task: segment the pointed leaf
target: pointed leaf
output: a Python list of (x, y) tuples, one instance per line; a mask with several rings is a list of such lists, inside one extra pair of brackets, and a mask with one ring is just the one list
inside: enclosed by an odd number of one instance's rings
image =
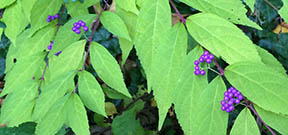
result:
[(237, 117), (237, 118), (233, 126), (231, 131), (231, 135), (260, 135), (259, 129), (256, 122), (254, 118), (249, 110), (249, 109), (246, 108), (241, 111), (241, 112)]
[[(195, 15), (191, 16), (187, 19), (187, 27), (189, 32), (195, 40), (211, 52), (217, 57), (221, 56), (226, 62), (230, 64), (241, 61), (250, 61), (257, 62), (261, 63), (260, 57), (258, 55), (257, 51), (254, 46), (251, 40), (239, 29), (234, 25), (223, 19), (215, 15), (207, 13), (200, 13)], [(210, 22), (213, 21), (213, 23)]]
[(288, 0), (282, 0), (283, 4), (283, 6), (279, 11), (280, 16), (287, 22), (288, 18), (288, 13), (287, 15), (288, 11)]
[(22, 6), (23, 11), (28, 21), (31, 22), (30, 18), (31, 16), (31, 12), (33, 7), (37, 0), (19, 0), (19, 2)]
[(256, 0), (244, 0), (244, 1), (249, 7), (252, 11), (253, 12), (254, 11), (254, 7)]
[[(117, 0), (119, 1), (116, 0), (116, 6), (123, 9), (124, 10), (128, 12), (131, 12), (135, 14), (138, 14), (139, 12), (136, 5), (136, 0), (123, 0), (121, 1)], [(118, 8), (115, 9), (118, 10)]]
[(81, 2), (77, 0), (78, 1), (73, 2), (69, 2), (65, 4), (67, 8), (69, 15), (70, 15), (74, 18), (80, 16), (89, 14), (88, 9), (89, 7), (98, 3), (100, 1), (98, 0), (84, 0), (84, 2)]
[(112, 88), (125, 95), (128, 97), (131, 97), (126, 86), (124, 82), (122, 73), (118, 64), (114, 57), (101, 45), (95, 42), (93, 42), (91, 46), (90, 54), (91, 56), (91, 62), (93, 67), (101, 79), (108, 85)]
[(5, 8), (5, 7), (10, 5), (11, 4), (17, 0), (1, 0), (0, 3), (0, 9)]

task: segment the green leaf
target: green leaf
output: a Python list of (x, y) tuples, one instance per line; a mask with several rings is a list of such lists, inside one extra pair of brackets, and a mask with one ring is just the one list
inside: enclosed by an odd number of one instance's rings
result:
[(86, 42), (86, 40), (82, 40), (75, 42), (68, 47), (58, 56), (52, 56), (49, 60), (49, 70), (51, 74), (49, 75), (51, 75), (49, 79), (52, 80), (53, 80), (63, 73), (70, 71), (80, 70), (82, 67), (81, 63), (83, 60), (84, 49)]
[(124, 38), (130, 41), (131, 41), (131, 39), (129, 35), (129, 33), (125, 24), (121, 18), (116, 14), (112, 12), (108, 11), (104, 11), (100, 17), (100, 20), (103, 26), (110, 32), (115, 35), (119, 37)]
[(198, 76), (194, 75), (193, 70), (195, 65), (194, 65), (193, 61), (199, 58), (202, 53), (203, 53), (203, 49), (198, 46), (197, 46), (186, 56), (184, 61), (181, 67), (181, 72), (178, 79), (176, 79), (177, 83), (175, 88), (172, 93), (173, 95), (173, 101), (175, 110), (177, 117), (178, 120), (185, 134), (189, 135), (197, 133), (195, 132), (197, 125), (193, 123), (195, 123), (195, 119), (197, 118), (195, 114), (199, 111), (196, 107), (199, 100), (200, 95), (204, 89), (208, 86), (207, 75), (203, 76)]
[(38, 93), (38, 89), (37, 83), (31, 80), (30, 80), (19, 83), (17, 84), (21, 84), (21, 89), (18, 89), (12, 93), (8, 94), (8, 95), (5, 99), (1, 108), (1, 116), (0, 123), (4, 123), (8, 122), (7, 126), (10, 127), (18, 126), (18, 125), (23, 123), (26, 122), (32, 121), (32, 113), (35, 103), (35, 98), (37, 97)]
[(0, 3), (0, 9), (4, 8), (10, 5), (16, 1), (17, 0), (1, 0)]
[(106, 117), (105, 106), (105, 97), (100, 85), (99, 84), (96, 80), (94, 76), (90, 73), (86, 71), (82, 71), (84, 72), (79, 73), (79, 94), (81, 99), (87, 108), (88, 108), (93, 111)]
[(161, 44), (163, 39), (163, 35), (171, 28), (172, 21), (171, 23), (171, 11), (169, 3), (169, 1), (161, 0), (144, 0), (143, 5), (140, 10), (136, 29), (137, 30), (135, 42), (135, 46), (137, 53), (137, 54), (144, 69), (147, 77), (148, 85), (148, 90), (151, 90), (152, 85), (152, 65), (157, 46)]
[(239, 29), (234, 25), (223, 19), (215, 15), (208, 13), (201, 13), (191, 16), (187, 20), (187, 27), (189, 32), (195, 40), (211, 52), (217, 57), (221, 56), (227, 63), (232, 64), (236, 62), (243, 61), (250, 61), (257, 62), (261, 63), (261, 60), (254, 45), (250, 39)]
[(269, 111), (267, 111), (261, 108), (256, 105), (254, 105), (255, 108), (257, 112), (263, 121), (268, 125), (275, 129), (280, 133), (284, 135), (287, 135), (288, 133), (288, 115), (277, 114)]
[(61, 26), (55, 38), (55, 42), (51, 51), (50, 52), (49, 57), (53, 56), (56, 53), (60, 51), (62, 51), (73, 43), (77, 41), (83, 36), (84, 32), (81, 32), (81, 34), (76, 34), (76, 33), (72, 31), (73, 23), (78, 22), (76, 21), (81, 20), (85, 22), (87, 26), (91, 26), (90, 25), (95, 17), (97, 16), (90, 14), (89, 15), (81, 16), (74, 18), (69, 21), (63, 26)]
[(73, 93), (67, 102), (67, 108), (66, 106), (67, 116), (67, 123), (72, 129), (75, 133), (77, 135), (90, 135), (88, 120), (85, 108), (81, 101), (81, 100), (77, 94)]
[(80, 16), (89, 14), (88, 9), (89, 7), (98, 3), (100, 1), (98, 0), (84, 0), (84, 2), (81, 2), (77, 0), (74, 2), (70, 2), (67, 4), (64, 5), (68, 8), (67, 9), (69, 14), (70, 15), (74, 18)]
[[(224, 0), (217, 0), (217, 2), (216, 2), (213, 0), (179, 0), (190, 6), (205, 13), (212, 13), (217, 15), (233, 23), (244, 25), (245, 25), (256, 28), (260, 30), (262, 30), (260, 26), (259, 26), (254, 22), (248, 19), (248, 18), (246, 15), (247, 10), (245, 9), (245, 5), (243, 5), (242, 1), (236, 0), (228, 0), (230, 1)], [(208, 23), (210, 22), (209, 20)]]
[(226, 91), (226, 87), (224, 83), (224, 82), (220, 76), (219, 76), (217, 77), (216, 77), (200, 95), (198, 99), (198, 104), (196, 107), (197, 111), (198, 110), (196, 114), (189, 114), (192, 115), (196, 115), (196, 118), (194, 123), (197, 123), (196, 128), (196, 134), (215, 135), (222, 135), (226, 134), (227, 125), (228, 119), (228, 113), (221, 110), (221, 106), (220, 102), (224, 97), (223, 93)]
[(269, 68), (262, 64), (259, 64), (247, 62), (236, 63), (231, 65), (227, 67), (225, 71), (225, 75), (229, 82), (236, 88), (245, 96), (254, 103), (264, 109), (270, 111), (284, 114), (288, 114), (288, 106), (282, 106), (288, 104), (287, 96), (288, 96), (287, 90), (288, 88), (287, 83), (288, 85), (288, 78), (282, 74), (279, 73), (273, 69)]
[(177, 24), (172, 28), (165, 34), (166, 38), (165, 42), (159, 45), (158, 46), (158, 50), (156, 54), (155, 55), (155, 60), (152, 66), (153, 68), (153, 72), (152, 79), (153, 77), (153, 82), (158, 82), (154, 84), (153, 83), (153, 87), (155, 98), (156, 99), (159, 111), (159, 121), (158, 128), (160, 129), (161, 128), (166, 117), (167, 112), (171, 105), (173, 96), (172, 92), (177, 82), (176, 80), (174, 79), (179, 77), (179, 73), (181, 68), (181, 65), (186, 55), (187, 47), (188, 36), (184, 25), (179, 23), (180, 24)]
[(28, 22), (27, 18), (26, 18), (24, 13), (23, 13), (21, 5), (18, 3), (13, 4), (13, 5), (6, 9), (3, 15), (3, 22), (4, 22), (6, 26), (5, 30), (5, 34), (11, 41), (11, 42), (15, 44), (16, 40), (16, 37), (27, 27), (28, 23)]
[[(136, 5), (136, 0), (124, 0), (120, 1), (116, 1), (116, 6), (123, 9), (124, 10), (128, 12), (131, 12), (135, 14), (138, 14), (139, 12)], [(118, 10), (118, 8), (115, 9)]]
[(19, 2), (22, 6), (23, 11), (28, 21), (31, 22), (30, 18), (31, 16), (31, 12), (33, 7), (37, 0), (19, 0)]
[(74, 80), (75, 71), (73, 72), (69, 72), (65, 73), (58, 77), (58, 79), (52, 81), (43, 87), (40, 95), (38, 99), (37, 100), (33, 114), (33, 118), (37, 121), (41, 120), (46, 114), (51, 107), (52, 106), (56, 103), (57, 100), (64, 96), (67, 91), (73, 89), (74, 87)]
[(288, 11), (288, 0), (282, 0), (283, 4), (283, 6), (279, 11), (280, 16), (287, 22), (288, 18), (288, 13), (287, 15)]
[[(60, 10), (61, 6), (64, 1), (60, 0), (37, 0), (34, 5), (31, 12), (31, 25), (33, 33), (39, 29), (40, 29), (45, 26), (49, 24), (46, 20), (49, 14), (50, 15), (55, 15)], [(45, 8), (39, 8), (44, 6), (45, 4)], [(54, 20), (53, 22), (55, 22)]]
[(128, 91), (124, 82), (122, 73), (118, 64), (114, 57), (101, 45), (95, 42), (92, 42), (91, 47), (90, 53), (91, 57), (91, 62), (93, 67), (99, 76), (106, 84), (112, 88), (128, 97), (132, 97), (131, 96)]
[(0, 134), (3, 135), (33, 135), (34, 133), (36, 124), (31, 122), (27, 123), (24, 123), (20, 125), (18, 126), (20, 127), (16, 127), (10, 128), (8, 127), (0, 128)]
[(103, 83), (102, 88), (104, 92), (109, 98), (114, 99), (123, 99), (128, 98), (126, 96), (121, 93), (120, 94), (117, 90), (116, 92), (115, 90), (110, 88), (104, 84)]
[(256, 0), (244, 0), (244, 1), (249, 7), (252, 11), (253, 12), (254, 11), (254, 7)]
[(70, 96), (70, 94), (66, 95), (57, 100), (57, 101), (51, 108), (47, 113), (38, 123), (36, 129), (36, 135), (53, 135), (57, 133), (61, 128), (65, 122), (66, 120), (66, 112), (64, 112), (68, 110), (64, 110), (64, 107)]
[(255, 120), (248, 108), (246, 108), (241, 111), (241, 112), (237, 117), (231, 131), (231, 135), (260, 135), (259, 129)]

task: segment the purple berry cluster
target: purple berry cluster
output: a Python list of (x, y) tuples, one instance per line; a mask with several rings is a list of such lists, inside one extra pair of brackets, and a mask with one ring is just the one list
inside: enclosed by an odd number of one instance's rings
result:
[(194, 61), (195, 69), (194, 74), (197, 75), (202, 75), (202, 76), (206, 74), (205, 70), (202, 69), (201, 71), (200, 68), (199, 64), (205, 62), (205, 60), (207, 64), (210, 64), (214, 58), (214, 55), (209, 53), (206, 49), (202, 55), (201, 55), (199, 59)]
[(233, 104), (239, 104), (242, 99), (243, 99), (243, 95), (235, 88), (234, 87), (230, 87), (225, 93), (224, 91), (224, 100), (221, 101), (221, 106), (222, 104), (221, 110), (228, 112), (228, 113), (234, 110), (234, 108)]
[(57, 14), (53, 15), (55, 16), (48, 15), (48, 18), (46, 20), (47, 22), (51, 22), (51, 21), (59, 18), (59, 15)]
[(47, 47), (49, 51), (51, 50), (54, 43), (54, 41), (51, 41), (50, 45)]
[(86, 23), (81, 20), (79, 20), (79, 21), (74, 23), (73, 25), (72, 32), (73, 30), (76, 34), (80, 34), (81, 32), (80, 28), (81, 29), (82, 26), (84, 31), (88, 31), (89, 29), (86, 25)]

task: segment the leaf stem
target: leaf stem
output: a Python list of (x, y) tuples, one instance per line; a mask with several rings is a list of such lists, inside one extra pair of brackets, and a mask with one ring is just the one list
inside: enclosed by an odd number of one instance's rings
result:
[(213, 61), (220, 72), (220, 75), (223, 76), (224, 76), (224, 71), (221, 67), (214, 58)]
[(172, 1), (173, 0), (169, 0), (169, 1), (171, 5), (174, 9), (178, 16), (180, 17), (182, 23), (183, 22), (186, 26), (186, 20), (181, 14), (176, 7)]

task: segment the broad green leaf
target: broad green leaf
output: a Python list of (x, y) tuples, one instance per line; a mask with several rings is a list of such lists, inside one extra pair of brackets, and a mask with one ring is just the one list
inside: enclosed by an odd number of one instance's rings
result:
[(90, 135), (88, 120), (85, 108), (81, 101), (81, 100), (77, 94), (73, 93), (67, 102), (67, 108), (66, 106), (67, 116), (67, 123), (72, 129), (75, 133), (77, 135)]
[(31, 56), (20, 59), (17, 60), (17, 63), (16, 63), (14, 68), (9, 72), (7, 74), (5, 78), (6, 82), (5, 81), (5, 86), (3, 90), (0, 95), (0, 97), (1, 97), (14, 91), (18, 91), (19, 90), (23, 88), (21, 87), (23, 86), (19, 85), (26, 81), (30, 80), (34, 79), (32, 78), (39, 79), (41, 76), (42, 72), (45, 65), (44, 59), (44, 55), (38, 55), (34, 56)]
[(163, 37), (171, 27), (171, 11), (169, 3), (169, 1), (163, 0), (145, 0), (141, 9), (139, 13), (136, 30), (137, 31), (135, 39), (135, 46), (137, 53), (137, 54), (144, 69), (147, 77), (148, 85), (148, 90), (151, 90), (152, 85), (152, 65), (157, 46), (161, 44), (163, 39)]
[(75, 42), (65, 49), (59, 56), (55, 56), (55, 55), (49, 59), (49, 70), (51, 74), (50, 78), (49, 79), (53, 80), (63, 73), (70, 71), (73, 71), (78, 70), (82, 68), (81, 62), (83, 61), (84, 49), (86, 42), (86, 40), (82, 40)]
[(4, 127), (0, 128), (0, 134), (3, 135), (33, 135), (35, 131), (35, 129), (36, 123), (30, 122), (26, 122), (28, 123), (24, 123), (20, 125), (18, 126), (20, 127)]
[(43, 87), (40, 95), (38, 99), (37, 100), (33, 114), (33, 118), (37, 121), (41, 120), (46, 114), (49, 110), (54, 104), (59, 99), (64, 96), (67, 91), (74, 88), (74, 78), (75, 72), (67, 72), (58, 77), (58, 79), (52, 81)]
[(20, 124), (27, 122), (32, 121), (32, 113), (35, 103), (35, 98), (37, 97), (38, 93), (38, 89), (37, 83), (31, 80), (27, 80), (29, 81), (23, 81), (17, 85), (21, 84), (21, 89), (18, 89), (12, 93), (8, 94), (8, 95), (5, 99), (3, 104), (1, 108), (1, 116), (0, 123), (4, 123), (8, 122), (7, 126), (10, 127), (17, 126)]
[(132, 97), (131, 96), (128, 91), (124, 82), (122, 73), (118, 64), (114, 57), (101, 45), (95, 42), (92, 42), (91, 47), (90, 54), (91, 58), (91, 62), (93, 67), (99, 76), (106, 84), (112, 88), (128, 97)]
[(236, 62), (243, 61), (250, 61), (257, 62), (261, 63), (261, 60), (254, 45), (250, 39), (239, 29), (234, 25), (223, 19), (215, 15), (208, 13), (201, 13), (191, 16), (187, 20), (187, 27), (189, 32), (195, 40), (211, 52), (217, 57), (221, 56), (227, 63), (232, 64)]
[(33, 7), (37, 0), (19, 0), (19, 2), (22, 6), (23, 11), (28, 21), (31, 22), (30, 18), (31, 16), (31, 12)]
[(277, 114), (269, 111), (267, 111), (261, 108), (256, 105), (254, 105), (255, 108), (257, 112), (261, 118), (266, 124), (270, 126), (274, 129), (275, 129), (280, 133), (284, 135), (288, 135), (288, 115)]
[(21, 5), (18, 3), (14, 3), (13, 5), (6, 9), (3, 15), (3, 22), (4, 22), (6, 26), (5, 30), (5, 34), (11, 41), (11, 42), (15, 44), (16, 40), (16, 37), (27, 27), (28, 23), (28, 22), (27, 18), (26, 18), (24, 13), (23, 13)]
[(225, 75), (229, 82), (236, 88), (245, 96), (254, 103), (264, 109), (270, 111), (277, 113), (288, 114), (288, 106), (284, 106), (288, 104), (287, 95), (288, 86), (285, 84), (288, 84), (288, 78), (284, 75), (262, 64), (259, 64), (247, 62), (241, 62), (237, 63), (231, 65), (227, 67), (225, 71)]
[(231, 135), (260, 135), (259, 129), (257, 124), (254, 118), (248, 108), (246, 108), (241, 111), (241, 112), (237, 117), (231, 131)]
[(82, 71), (84, 72), (79, 73), (79, 81), (78, 79), (79, 87), (79, 94), (81, 99), (87, 108), (88, 108), (93, 111), (104, 116), (106, 116), (105, 107), (105, 97), (100, 85), (99, 84), (96, 80), (94, 76), (90, 73), (86, 71)]
[(121, 18), (116, 14), (112, 12), (108, 11), (104, 11), (100, 17), (100, 20), (103, 26), (110, 32), (115, 35), (119, 37), (124, 38), (130, 41), (131, 41), (131, 39), (129, 35), (129, 33), (125, 24)]
[(137, 15), (130, 12), (125, 11), (122, 9), (117, 7), (117, 4), (116, 6), (116, 14), (123, 20), (127, 27), (129, 34), (131, 38), (131, 41), (128, 40), (124, 38), (118, 37), (121, 50), (122, 50), (122, 65), (124, 65), (133, 47), (135, 35), (136, 33), (136, 28), (137, 20), (138, 16)]
[[(245, 25), (256, 28), (260, 30), (262, 30), (260, 26), (259, 26), (254, 22), (250, 20), (249, 19), (246, 15), (247, 10), (245, 9), (245, 5), (241, 2), (243, 1), (235, 0), (228, 0), (230, 1), (224, 0), (216, 0), (218, 1), (210, 0), (179, 0), (190, 6), (205, 13), (210, 13), (215, 14), (233, 23), (244, 25)], [(209, 20), (207, 23), (210, 22)], [(223, 26), (225, 26), (224, 23)]]
[(172, 28), (165, 34), (166, 38), (165, 42), (159, 45), (158, 46), (158, 51), (155, 55), (155, 60), (152, 66), (153, 68), (153, 73), (152, 77), (154, 82), (153, 87), (155, 98), (157, 102), (159, 113), (159, 121), (158, 128), (160, 129), (166, 117), (166, 115), (172, 103), (173, 94), (172, 92), (177, 82), (176, 80), (174, 79), (179, 77), (179, 73), (181, 69), (181, 65), (186, 55), (187, 47), (188, 36), (184, 25), (182, 24), (177, 24)]
[[(61, 6), (64, 1), (60, 0), (37, 0), (34, 5), (31, 12), (31, 26), (33, 33), (39, 29), (40, 29), (45, 26), (49, 24), (46, 20), (49, 14), (50, 15), (55, 15), (60, 10)], [(44, 6), (45, 4), (45, 8), (39, 8)], [(55, 21), (56, 20), (52, 21), (55, 22)], [(57, 20), (56, 21), (57, 23)]]
[(196, 47), (186, 56), (184, 61), (181, 67), (181, 72), (178, 79), (176, 79), (177, 83), (176, 87), (173, 91), (173, 101), (175, 110), (177, 117), (178, 120), (185, 134), (190, 135), (192, 135), (196, 133), (195, 128), (198, 126), (195, 124), (196, 114), (197, 114), (199, 110), (197, 110), (197, 104), (199, 100), (200, 95), (204, 89), (208, 86), (207, 75), (203, 76), (198, 76), (194, 75), (194, 66), (195, 66), (193, 62), (194, 60), (198, 59), (203, 52), (203, 51), (199, 46), (197, 47)]
[(280, 16), (287, 22), (288, 18), (288, 13), (287, 15), (288, 11), (288, 0), (282, 0), (283, 4), (283, 6), (279, 11)]
[(222, 135), (226, 134), (227, 125), (228, 119), (228, 113), (221, 110), (221, 106), (220, 101), (223, 100), (224, 96), (223, 94), (226, 90), (226, 86), (225, 86), (224, 82), (220, 76), (216, 77), (200, 95), (198, 99), (198, 105), (196, 106), (197, 112), (196, 114), (190, 114), (192, 115), (196, 115), (195, 123), (191, 123), (193, 124), (197, 123), (196, 128), (195, 126), (196, 132), (196, 134), (215, 135)]
[(121, 93), (118, 93), (120, 92), (113, 90), (115, 89), (110, 88), (104, 84), (103, 83), (102, 88), (106, 96), (112, 99), (123, 99), (128, 98), (126, 96)]
[(17, 0), (1, 0), (0, 3), (0, 9), (5, 8), (5, 7), (10, 5), (16, 1)]
[(244, 1), (249, 7), (252, 11), (253, 12), (254, 11), (254, 7), (256, 0), (244, 0)]
[(121, 0), (123, 1), (118, 0), (118, 1), (116, 0), (116, 10), (118, 10), (117, 6), (118, 7), (121, 8), (126, 11), (128, 12), (132, 12), (133, 13), (138, 14), (139, 12), (136, 5), (136, 0)]
[(84, 2), (83, 3), (78, 0), (74, 1), (76, 2), (70, 2), (67, 4), (65, 4), (67, 8), (69, 15), (70, 15), (74, 18), (78, 16), (86, 15), (89, 14), (88, 9), (89, 7), (98, 3), (100, 1), (98, 0), (84, 0)]
[(70, 96), (70, 94), (69, 94), (67, 95), (66, 95), (57, 100), (57, 101), (49, 110), (45, 116), (38, 122), (36, 129), (36, 135), (53, 135), (57, 133), (61, 128), (65, 122), (66, 120), (66, 113), (64, 109), (64, 107)]
[(264, 49), (258, 46), (256, 46), (257, 52), (258, 50), (259, 56), (260, 56), (262, 61), (266, 66), (276, 70), (280, 73), (283, 73), (281, 74), (286, 75), (286, 71), (282, 65), (274, 56)]
[(84, 32), (81, 32), (81, 34), (76, 34), (76, 33), (72, 31), (73, 23), (77, 22), (80, 20), (84, 21), (86, 24), (86, 26), (90, 26), (90, 25), (92, 22), (96, 17), (95, 15), (89, 14), (90, 15), (81, 16), (74, 18), (69, 21), (63, 26), (61, 26), (55, 38), (55, 42), (53, 46), (51, 51), (50, 52), (49, 57), (53, 56), (56, 53), (60, 51), (62, 51), (73, 43), (77, 41), (83, 36)]

